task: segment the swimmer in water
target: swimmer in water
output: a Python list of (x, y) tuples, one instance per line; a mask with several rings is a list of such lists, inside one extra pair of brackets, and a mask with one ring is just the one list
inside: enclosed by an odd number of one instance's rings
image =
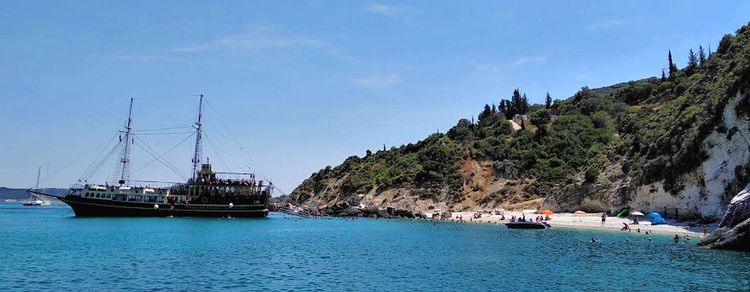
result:
[(596, 237), (592, 237), (591, 239), (591, 243), (598, 243), (599, 241)]

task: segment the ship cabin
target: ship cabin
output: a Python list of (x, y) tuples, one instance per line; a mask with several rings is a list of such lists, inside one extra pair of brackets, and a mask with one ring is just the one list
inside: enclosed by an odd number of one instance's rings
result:
[(267, 204), (268, 200), (273, 188), (272, 184), (266, 184), (261, 180), (256, 180), (254, 173), (222, 172), (214, 172), (210, 164), (202, 164), (200, 169), (197, 173), (195, 179), (191, 179), (185, 184), (176, 185), (171, 189), (170, 196), (185, 196), (190, 204), (215, 204), (250, 205)]

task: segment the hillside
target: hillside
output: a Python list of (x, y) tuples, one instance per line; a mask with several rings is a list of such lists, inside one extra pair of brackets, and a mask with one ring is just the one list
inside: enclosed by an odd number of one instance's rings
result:
[(462, 119), (446, 133), (435, 133), (419, 142), (372, 153), (368, 150), (364, 157), (352, 156), (336, 167), (329, 166), (313, 174), (291, 193), (288, 200), (296, 204), (330, 205), (342, 202), (373, 207), (390, 206), (412, 210), (443, 208), (450, 210), (541, 207), (562, 211), (586, 210), (591, 211), (615, 210), (627, 206), (643, 210), (659, 210), (667, 216), (715, 220), (721, 217), (728, 202), (750, 179), (750, 97), (750, 27), (745, 26), (732, 35), (723, 36), (716, 53), (691, 54), (691, 63), (681, 69), (670, 63), (670, 70), (663, 75), (596, 89), (583, 88), (572, 97), (541, 105), (528, 103), (518, 89), (509, 100), (501, 100), (498, 107), (485, 105), (477, 121)]
[[(26, 191), (26, 189), (0, 187), (0, 200), (11, 199), (25, 199), (31, 197)], [(47, 188), (43, 191), (55, 195), (62, 195), (69, 190), (66, 189), (54, 188)]]

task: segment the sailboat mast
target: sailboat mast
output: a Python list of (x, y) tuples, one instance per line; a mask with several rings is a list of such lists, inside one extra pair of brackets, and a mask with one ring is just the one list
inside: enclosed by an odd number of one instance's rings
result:
[(131, 148), (130, 150), (130, 145), (132, 141), (132, 120), (133, 98), (131, 98), (130, 102), (128, 118), (125, 130), (125, 137), (124, 146), (121, 155), (120, 161), (121, 165), (120, 170), (119, 184), (123, 185), (129, 180), (130, 172), (129, 168), (130, 156)]
[(38, 171), (38, 173), (36, 181), (35, 190), (38, 190), (39, 188), (39, 183), (41, 171), (41, 166), (39, 166)]
[(196, 137), (194, 153), (192, 161), (193, 165), (192, 177), (194, 182), (196, 180), (197, 172), (201, 162), (202, 143), (202, 106), (203, 94), (200, 95), (199, 104), (198, 115), (196, 124)]

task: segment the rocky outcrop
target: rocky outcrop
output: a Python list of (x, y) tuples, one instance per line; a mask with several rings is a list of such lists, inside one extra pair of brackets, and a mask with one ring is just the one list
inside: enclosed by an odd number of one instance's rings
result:
[(619, 209), (623, 206), (627, 205), (627, 201), (633, 189), (629, 187), (630, 179), (622, 170), (622, 163), (619, 161), (605, 166), (598, 176), (592, 182), (586, 181), (584, 174), (579, 174), (570, 184), (562, 186), (555, 192), (547, 196), (542, 204), (541, 208), (544, 209), (556, 210), (562, 212), (573, 212), (578, 210), (582, 210), (588, 212), (612, 212)]
[(365, 217), (388, 218), (426, 218), (425, 214), (418, 212), (413, 212), (409, 210), (391, 207), (383, 208), (362, 208), (351, 206), (345, 202), (340, 202), (320, 209), (321, 215), (344, 217)]
[(710, 248), (723, 249), (728, 249), (750, 251), (750, 184), (748, 184), (743, 191), (739, 193), (731, 200), (723, 219), (720, 224), (720, 227), (709, 236), (702, 240), (699, 244)]

